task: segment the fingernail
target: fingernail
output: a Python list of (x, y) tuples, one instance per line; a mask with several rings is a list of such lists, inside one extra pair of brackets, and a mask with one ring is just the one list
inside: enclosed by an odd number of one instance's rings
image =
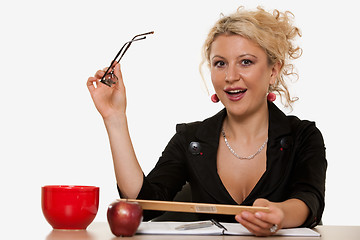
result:
[(262, 214), (260, 212), (256, 212), (255, 215), (257, 218), (262, 218)]
[(243, 212), (242, 215), (242, 216), (246, 218), (250, 215), (246, 212)]

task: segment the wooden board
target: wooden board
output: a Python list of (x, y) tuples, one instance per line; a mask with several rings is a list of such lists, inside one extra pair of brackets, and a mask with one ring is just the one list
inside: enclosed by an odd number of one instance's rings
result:
[(238, 205), (213, 204), (203, 203), (182, 202), (168, 201), (143, 200), (138, 199), (120, 199), (120, 201), (137, 202), (145, 210), (152, 210), (167, 211), (180, 212), (203, 213), (212, 214), (216, 214), (235, 215), (240, 213), (243, 211), (256, 212), (260, 211), (265, 212), (269, 212), (269, 208), (265, 207), (242, 206)]

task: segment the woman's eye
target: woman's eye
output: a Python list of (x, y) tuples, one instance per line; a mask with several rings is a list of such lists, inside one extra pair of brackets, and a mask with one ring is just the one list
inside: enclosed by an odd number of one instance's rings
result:
[(216, 61), (215, 63), (214, 61), (214, 66), (217, 67), (221, 67), (225, 66), (225, 62), (223, 61)]
[(245, 59), (241, 61), (242, 65), (243, 65), (247, 66), (252, 64), (253, 62), (252, 61), (248, 59)]

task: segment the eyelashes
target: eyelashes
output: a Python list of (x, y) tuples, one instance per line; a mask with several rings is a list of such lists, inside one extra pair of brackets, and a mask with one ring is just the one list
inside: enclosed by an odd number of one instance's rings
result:
[(225, 66), (225, 62), (223, 61), (215, 61), (213, 64), (214, 67), (220, 67), (220, 68)]
[(251, 65), (252, 63), (253, 65), (253, 61), (252, 61), (248, 59), (245, 59), (241, 61), (242, 65), (247, 66)]
[[(226, 62), (222, 60), (217, 60), (219, 61), (214, 61), (213, 63), (213, 67), (222, 68), (224, 68), (227, 64)], [(255, 63), (252, 60), (248, 59), (244, 59), (240, 61), (241, 66), (248, 67), (246, 66), (250, 66)]]

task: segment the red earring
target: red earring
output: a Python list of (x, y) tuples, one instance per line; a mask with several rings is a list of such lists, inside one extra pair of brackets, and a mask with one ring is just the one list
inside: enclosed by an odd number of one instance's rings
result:
[(267, 96), (267, 100), (271, 102), (274, 102), (276, 100), (276, 96), (275, 93), (271, 92), (269, 92)]
[(219, 102), (219, 99), (217, 95), (215, 94), (214, 93), (211, 97), (211, 101), (215, 103)]

